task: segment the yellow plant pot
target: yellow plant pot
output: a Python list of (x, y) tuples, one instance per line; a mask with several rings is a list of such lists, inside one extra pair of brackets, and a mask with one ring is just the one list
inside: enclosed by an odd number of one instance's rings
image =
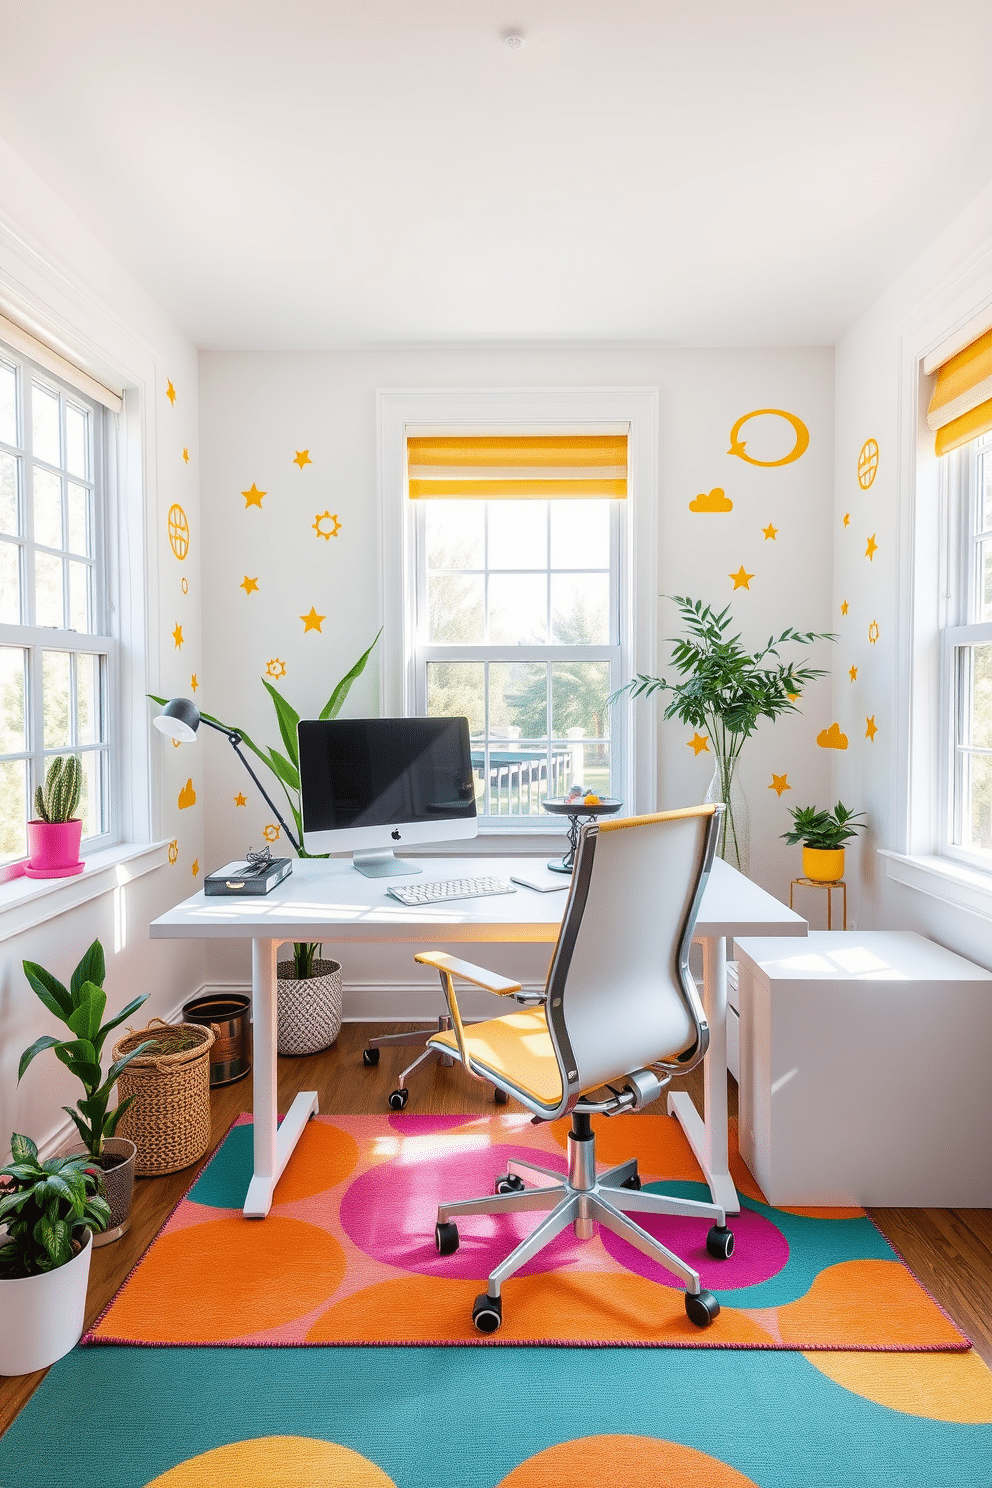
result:
[(811, 881), (825, 883), (836, 882), (843, 878), (845, 859), (845, 848), (833, 850), (816, 849), (804, 846), (802, 852), (803, 874)]

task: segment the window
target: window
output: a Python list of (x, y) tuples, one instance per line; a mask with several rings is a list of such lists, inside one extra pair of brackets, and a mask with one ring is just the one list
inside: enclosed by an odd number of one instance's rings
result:
[(947, 763), (947, 803), (944, 851), (992, 869), (992, 435), (986, 435), (947, 456), (949, 604), (949, 623), (944, 630), (942, 650), (942, 695), (945, 701)]
[(84, 841), (97, 846), (110, 835), (110, 734), (108, 718), (114, 644), (108, 632), (103, 497), (104, 409), (26, 357), (0, 344), (0, 865), (26, 856), (26, 820), (34, 815), (33, 796), (53, 755), (78, 752), (83, 761), (83, 787), (80, 805)]

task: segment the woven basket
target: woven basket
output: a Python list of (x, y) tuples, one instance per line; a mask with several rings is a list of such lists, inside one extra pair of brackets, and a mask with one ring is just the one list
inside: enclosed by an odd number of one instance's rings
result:
[[(135, 1172), (142, 1176), (155, 1176), (178, 1171), (198, 1161), (209, 1149), (211, 1130), (209, 1074), (209, 1053), (216, 1037), (212, 1029), (193, 1024), (172, 1025), (154, 1017), (144, 1030), (130, 1032), (112, 1049), (115, 1061), (146, 1040), (154, 1038), (157, 1048), (135, 1057), (117, 1079), (120, 1101), (133, 1094), (136, 1098), (119, 1123), (117, 1135), (130, 1138), (138, 1148)], [(179, 1048), (191, 1035), (199, 1038), (195, 1048)]]
[(340, 963), (330, 960), (314, 959), (314, 977), (307, 979), (293, 978), (294, 965), (292, 961), (279, 962), (277, 969), (278, 1021), (277, 1046), (279, 1054), (295, 1056), (320, 1052), (334, 1043), (340, 1031), (342, 1010), (342, 980)]

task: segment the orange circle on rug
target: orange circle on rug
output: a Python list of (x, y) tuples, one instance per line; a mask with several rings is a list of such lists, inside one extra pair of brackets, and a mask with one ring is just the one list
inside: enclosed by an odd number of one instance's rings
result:
[(273, 1203), (277, 1205), (307, 1199), (344, 1181), (356, 1168), (359, 1152), (358, 1145), (351, 1134), (331, 1124), (310, 1121), (306, 1125), (274, 1192)]
[(588, 1488), (589, 1483), (626, 1481), (662, 1485), (666, 1488), (697, 1488), (701, 1483), (710, 1488), (756, 1488), (754, 1481), (720, 1460), (692, 1447), (656, 1438), (622, 1435), (604, 1435), (576, 1439), (558, 1443), (521, 1463), (502, 1479), (496, 1488), (545, 1488), (552, 1482), (559, 1488)]
[(273, 1436), (226, 1444), (180, 1463), (148, 1482), (146, 1488), (240, 1488), (247, 1483), (253, 1488), (299, 1488), (303, 1483), (309, 1488), (395, 1488), (394, 1480), (364, 1456), (341, 1444), (294, 1436)]
[(838, 1385), (859, 1396), (887, 1408), (912, 1416), (958, 1424), (992, 1424), (992, 1374), (979, 1356), (971, 1350), (964, 1353), (809, 1352), (804, 1355), (808, 1362)]
[(207, 1343), (257, 1335), (306, 1314), (330, 1296), (342, 1280), (345, 1269), (344, 1250), (333, 1236), (311, 1224), (270, 1214), (263, 1222), (231, 1216), (166, 1233), (152, 1246), (135, 1276), (125, 1287), (94, 1332), (97, 1337), (138, 1338), (151, 1343)]
[(899, 1260), (857, 1259), (832, 1264), (817, 1275), (805, 1296), (776, 1309), (782, 1341), (805, 1346), (812, 1337), (828, 1337), (834, 1349), (861, 1349), (868, 1339), (873, 1347), (934, 1348), (963, 1345), (962, 1335)]
[[(642, 1116), (622, 1114), (596, 1126), (596, 1148), (597, 1170), (619, 1165), (636, 1156), (640, 1175), (645, 1182), (660, 1178), (701, 1182), (703, 1175), (679, 1123), (675, 1118), (646, 1119)], [(550, 1134), (562, 1148), (566, 1148), (570, 1121), (562, 1120), (550, 1124)]]

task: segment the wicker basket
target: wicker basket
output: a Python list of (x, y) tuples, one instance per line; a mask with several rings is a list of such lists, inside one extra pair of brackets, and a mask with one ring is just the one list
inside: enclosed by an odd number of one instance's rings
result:
[(277, 973), (278, 1020), (277, 1045), (279, 1054), (296, 1056), (319, 1052), (331, 1046), (339, 1035), (342, 1018), (342, 980), (340, 962), (318, 959), (314, 960), (314, 976), (309, 979), (293, 978), (294, 962), (278, 962)]
[[(199, 1160), (209, 1148), (211, 1131), (209, 1074), (209, 1053), (216, 1037), (212, 1029), (193, 1024), (171, 1025), (155, 1017), (144, 1030), (130, 1032), (114, 1046), (113, 1057), (117, 1060), (144, 1041), (153, 1038), (158, 1047), (134, 1058), (118, 1078), (119, 1100), (133, 1094), (137, 1097), (120, 1121), (116, 1135), (129, 1138), (137, 1145), (136, 1174), (143, 1176), (156, 1176), (184, 1169)], [(192, 1035), (198, 1041), (194, 1048), (181, 1047)]]

